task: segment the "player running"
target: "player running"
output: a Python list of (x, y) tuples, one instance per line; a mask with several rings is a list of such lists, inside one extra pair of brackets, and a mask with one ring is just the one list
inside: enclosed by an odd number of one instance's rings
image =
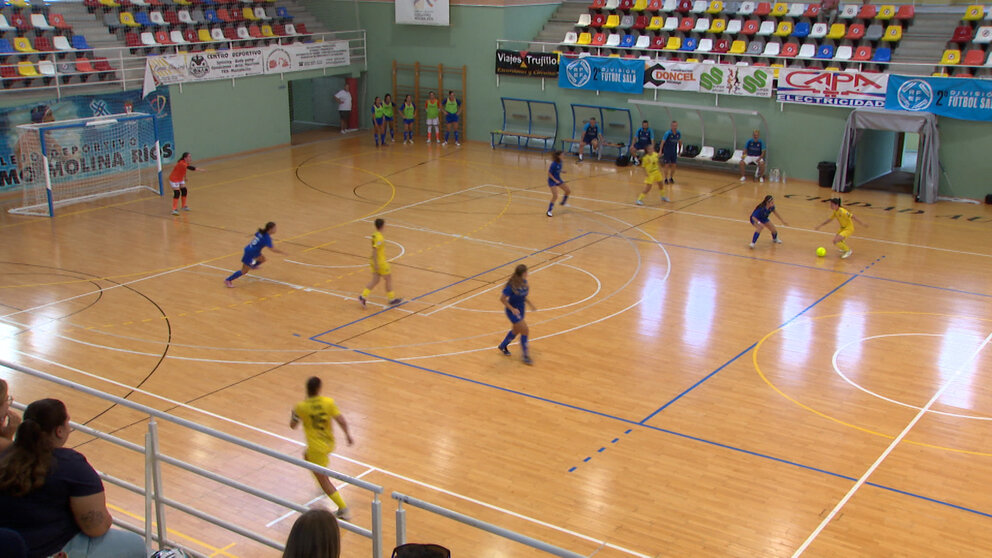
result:
[(571, 192), (570, 188), (567, 186), (560, 176), (562, 172), (562, 151), (554, 151), (552, 154), (552, 162), (549, 167), (548, 174), (548, 185), (551, 190), (552, 197), (550, 201), (546, 215), (552, 218), (552, 212), (555, 202), (558, 197), (558, 189), (560, 188), (565, 192), (560, 205), (565, 205)]
[(500, 299), (505, 308), (505, 312), (512, 325), (512, 327), (498, 347), (501, 352), (507, 356), (511, 354), (507, 346), (519, 333), (524, 363), (530, 365), (532, 361), (528, 351), (528, 341), (529, 329), (524, 319), (525, 311), (525, 304), (530, 307), (533, 312), (536, 308), (527, 297), (529, 293), (529, 286), (527, 280), (527, 265), (521, 264), (515, 268), (514, 272), (503, 289)]
[(364, 309), (371, 291), (378, 283), (380, 278), (384, 278), (387, 292), (387, 297), (389, 305), (396, 305), (401, 303), (402, 299), (397, 297), (392, 287), (391, 267), (385, 256), (385, 240), (382, 233), (386, 222), (381, 218), (377, 218), (374, 223), (376, 231), (371, 237), (372, 251), (370, 262), (372, 277), (358, 299)]
[(245, 247), (241, 261), (243, 265), (241, 270), (235, 272), (225, 279), (225, 285), (230, 288), (234, 288), (233, 281), (242, 276), (248, 274), (250, 270), (256, 269), (267, 260), (262, 253), (263, 248), (268, 248), (276, 253), (283, 254), (281, 250), (274, 248), (271, 236), (276, 232), (276, 224), (273, 222), (269, 222), (262, 228), (258, 229), (250, 243)]
[(659, 155), (655, 153), (653, 143), (648, 143), (644, 148), (644, 154), (641, 160), (641, 165), (646, 174), (644, 190), (639, 194), (635, 202), (638, 205), (643, 205), (645, 196), (651, 191), (652, 186), (657, 185), (663, 202), (670, 202), (669, 198), (665, 194), (665, 188), (662, 183), (663, 179), (659, 167)]

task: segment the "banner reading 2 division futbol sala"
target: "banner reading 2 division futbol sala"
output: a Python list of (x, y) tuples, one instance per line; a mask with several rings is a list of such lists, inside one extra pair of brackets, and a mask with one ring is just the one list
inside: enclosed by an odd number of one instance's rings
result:
[(777, 92), (777, 101), (781, 102), (852, 107), (865, 107), (884, 108), (888, 75), (879, 73), (864, 73), (852, 71), (839, 72), (811, 69), (780, 69), (779, 74)]
[(635, 60), (627, 60), (616, 58), (587, 57), (575, 59), (563, 57), (560, 62), (558, 78), (559, 87), (565, 88), (598, 91), (607, 91), (632, 94), (642, 94), (644, 85), (644, 61), (639, 59)]
[(891, 110), (901, 110), (919, 112), (929, 112), (937, 115), (966, 120), (985, 121), (992, 121), (992, 84), (985, 80), (965, 78), (948, 78), (914, 77), (891, 75), (889, 81), (889, 86), (884, 107)]

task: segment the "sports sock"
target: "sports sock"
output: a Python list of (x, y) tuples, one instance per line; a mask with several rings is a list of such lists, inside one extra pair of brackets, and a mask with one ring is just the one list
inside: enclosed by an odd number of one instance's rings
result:
[(375, 145), (378, 146), (379, 144), (379, 138), (378, 134), (374, 134)]
[(172, 202), (172, 206), (173, 210), (176, 210), (178, 208), (178, 204), (179, 200), (178, 198), (173, 198)]
[(387, 298), (391, 301), (397, 299), (396, 294), (394, 291), (390, 291), (388, 292), (387, 293)]
[(337, 505), (339, 509), (343, 509), (347, 507), (347, 506), (339, 492), (335, 491), (334, 493), (330, 495), (330, 499)]
[(454, 132), (454, 139), (457, 144), (459, 141), (459, 131), (457, 130), (455, 131)]
[(447, 142), (449, 138), (449, 132), (446, 131), (444, 135), (444, 141)]
[(778, 238), (778, 234), (779, 233), (775, 232), (771, 234), (774, 241), (775, 240)]
[(551, 212), (553, 209), (554, 202), (550, 202), (548, 208), (548, 212)]
[(561, 205), (565, 205), (568, 199), (568, 195), (566, 193), (563, 198), (561, 202)]
[(241, 276), (242, 276), (242, 272), (243, 271), (239, 270), (231, 274), (226, 280), (227, 281), (232, 281), (236, 279)]
[(516, 335), (512, 330), (507, 333), (507, 334), (504, 339), (500, 344), (500, 347), (505, 348), (506, 348), (509, 343), (516, 337)]
[(392, 139), (394, 139), (394, 128), (390, 128), (389, 132), (391, 140)]
[(382, 133), (380, 136), (380, 140), (382, 144), (385, 144), (385, 133)]
[(752, 240), (752, 244), (757, 242), (758, 239), (760, 235), (760, 232), (755, 232), (753, 235)]
[(364, 288), (362, 291), (361, 296), (364, 298), (368, 298), (368, 295), (369, 297), (371, 291), (367, 288)]
[(528, 356), (528, 336), (526, 335), (521, 335), (520, 339), (520, 343), (522, 348), (524, 358)]
[(844, 240), (842, 240), (838, 242), (837, 241), (836, 245), (841, 251), (846, 252), (850, 250), (850, 249)]
[(181, 206), (185, 208), (186, 206), (187, 208), (187, 201), (186, 203), (187, 197), (188, 196), (182, 196), (181, 199)]
[(646, 196), (646, 194), (642, 192), (638, 195), (637, 200), (640, 201), (644, 200), (644, 199)]

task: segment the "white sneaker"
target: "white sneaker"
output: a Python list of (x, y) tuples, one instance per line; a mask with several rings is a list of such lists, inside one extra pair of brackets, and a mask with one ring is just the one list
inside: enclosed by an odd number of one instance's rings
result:
[(670, 202), (670, 199), (668, 197), (664, 197), (664, 195), (661, 199), (662, 202)]
[(774, 243), (778, 244), (782, 244), (782, 240), (778, 238), (774, 238), (773, 241)]
[(749, 243), (749, 248), (753, 249), (755, 247), (755, 243), (751, 242), (753, 243)]
[(409, 142), (411, 145), (414, 144), (414, 140), (411, 138), (409, 141)]
[(637, 199), (636, 201), (635, 199), (635, 204), (638, 205), (644, 205), (644, 203), (641, 199)]
[(171, 215), (175, 215), (173, 216), (179, 215), (179, 211), (175, 209), (173, 211), (172, 209)]
[(845, 259), (851, 256), (853, 252), (854, 251), (850, 249), (840, 255), (840, 258)]
[(346, 521), (350, 521), (352, 517), (350, 510), (350, 508), (346, 507), (344, 508), (340, 508), (333, 513), (339, 519)]
[(445, 140), (442, 144), (442, 146), (447, 146), (448, 142), (446, 141)]
[(553, 216), (552, 211), (548, 210), (546, 214), (548, 217), (552, 217)]
[(745, 176), (741, 176), (740, 178), (740, 182), (744, 182), (746, 181), (746, 177)]
[(431, 139), (429, 137), (426, 139), (426, 143), (429, 144), (431, 143)]
[(759, 178), (759, 182), (762, 183), (764, 182), (764, 177), (762, 176), (760, 177)]
[(461, 143), (456, 141), (455, 144), (457, 146), (461, 146)]
[(578, 155), (578, 160), (581, 161), (583, 160), (583, 156), (580, 152)]

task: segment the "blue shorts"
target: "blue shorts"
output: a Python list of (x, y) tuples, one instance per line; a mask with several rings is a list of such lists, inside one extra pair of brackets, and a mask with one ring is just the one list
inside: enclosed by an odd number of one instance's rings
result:
[(242, 263), (246, 265), (251, 266), (255, 265), (256, 260), (260, 254), (254, 254), (248, 251), (245, 251), (241, 260)]
[(457, 123), (459, 120), (458, 114), (446, 113), (445, 115), (445, 119), (446, 123)]
[(408, 119), (404, 118), (403, 122), (408, 125), (413, 124), (414, 120), (415, 119)]
[(652, 142), (649, 141), (645, 142), (635, 142), (634, 146), (633, 146), (635, 150), (642, 150), (646, 149), (647, 146), (651, 144), (651, 143)]
[(756, 215), (752, 214), (750, 218), (751, 223), (754, 224), (756, 221), (762, 224), (766, 224), (770, 222), (770, 219), (766, 217), (762, 219), (761, 217)]
[(378, 117), (380, 118), (374, 118), (374, 120), (375, 124), (380, 125), (382, 125), (384, 120), (382, 117)]
[(557, 187), (563, 185), (556, 182), (549, 178), (548, 181), (548, 187)]
[(598, 136), (588, 136), (588, 135), (583, 137), (582, 142), (582, 143), (589, 144), (598, 139)]
[(384, 120), (388, 122), (392, 122), (394, 120), (393, 117), (385, 116), (384, 115)]
[(506, 314), (511, 323), (516, 324), (524, 319), (525, 312), (525, 308), (516, 308), (520, 313), (519, 317), (515, 316), (509, 309), (505, 309)]
[(677, 152), (671, 152), (665, 151), (662, 155), (662, 164), (675, 164), (677, 160)]

